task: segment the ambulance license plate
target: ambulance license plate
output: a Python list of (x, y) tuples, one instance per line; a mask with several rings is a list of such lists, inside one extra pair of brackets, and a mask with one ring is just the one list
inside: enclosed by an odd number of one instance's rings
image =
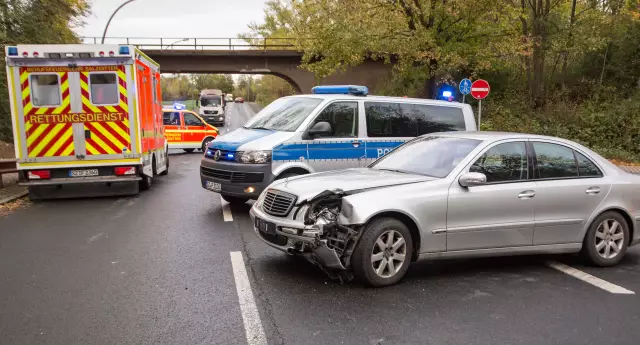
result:
[(97, 176), (99, 175), (98, 170), (99, 169), (87, 169), (83, 170), (70, 170), (69, 172), (69, 176), (72, 177), (80, 177)]
[(212, 191), (216, 192), (220, 192), (221, 190), (221, 185), (222, 184), (208, 181), (205, 181), (205, 188)]
[(276, 227), (274, 223), (268, 222), (264, 220), (257, 217), (255, 217), (255, 227), (260, 231), (266, 233), (270, 235), (276, 235)]

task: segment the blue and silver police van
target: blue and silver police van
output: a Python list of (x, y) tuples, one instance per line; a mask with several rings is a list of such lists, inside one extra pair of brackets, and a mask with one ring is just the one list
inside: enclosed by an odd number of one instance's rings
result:
[(261, 192), (275, 180), (303, 174), (357, 167), (364, 167), (406, 141), (423, 134), (447, 131), (476, 131), (476, 123), (471, 107), (467, 104), (444, 101), (368, 95), (368, 89), (363, 86), (318, 86), (313, 88), (312, 94), (291, 96), (277, 99), (259, 112), (241, 128), (219, 137), (209, 145), (201, 162), (200, 176), (203, 188), (220, 194), (229, 203), (242, 203), (250, 199), (257, 199)]

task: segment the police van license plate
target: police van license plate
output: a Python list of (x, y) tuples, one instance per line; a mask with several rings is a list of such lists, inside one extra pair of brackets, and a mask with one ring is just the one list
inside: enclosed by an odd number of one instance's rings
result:
[(274, 223), (268, 222), (264, 220), (257, 217), (256, 216), (254, 224), (256, 228), (260, 231), (271, 235), (275, 235), (276, 233), (276, 227)]
[(205, 181), (205, 188), (212, 191), (216, 192), (220, 192), (221, 190), (221, 185), (222, 184), (208, 181)]
[(98, 170), (99, 169), (87, 169), (83, 170), (70, 170), (69, 172), (69, 176), (72, 177), (80, 177), (97, 176), (99, 175)]

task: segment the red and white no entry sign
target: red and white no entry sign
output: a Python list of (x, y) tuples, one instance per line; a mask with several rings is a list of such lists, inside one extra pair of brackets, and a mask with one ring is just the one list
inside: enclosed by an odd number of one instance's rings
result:
[(474, 98), (479, 100), (483, 99), (487, 97), (490, 91), (490, 86), (488, 82), (484, 80), (480, 79), (475, 81), (474, 81), (471, 86), (471, 94)]

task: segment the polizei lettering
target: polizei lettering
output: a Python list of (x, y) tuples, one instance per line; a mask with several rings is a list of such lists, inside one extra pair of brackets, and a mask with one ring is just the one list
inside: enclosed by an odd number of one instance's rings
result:
[(32, 114), (27, 116), (28, 122), (32, 124), (47, 124), (70, 123), (99, 122), (108, 122), (123, 121), (127, 118), (127, 114), (122, 112), (116, 113), (83, 113), (61, 114)]

